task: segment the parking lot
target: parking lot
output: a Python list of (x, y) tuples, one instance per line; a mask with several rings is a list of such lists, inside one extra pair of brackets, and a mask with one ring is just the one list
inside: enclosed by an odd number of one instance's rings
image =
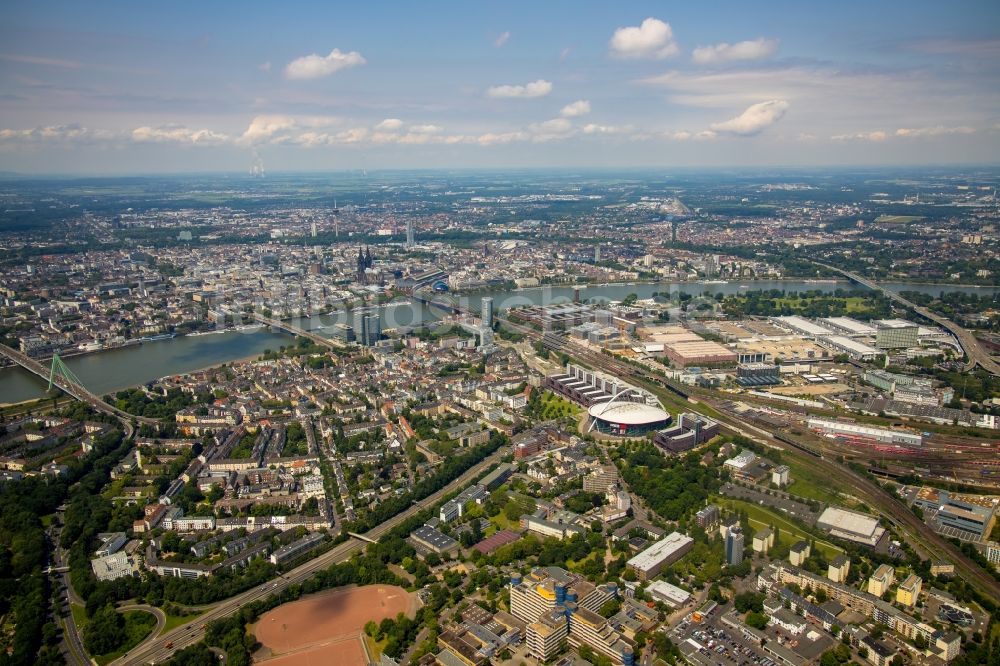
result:
[(791, 499), (783, 495), (770, 495), (758, 489), (744, 487), (731, 483), (725, 483), (720, 490), (722, 495), (735, 498), (770, 507), (797, 519), (808, 525), (814, 525), (819, 514), (813, 511), (808, 505)]
[(694, 622), (689, 615), (676, 627), (669, 631), (669, 635), (689, 662), (702, 664), (704, 666), (782, 666), (771, 658), (762, 653), (760, 649), (735, 632), (718, 626), (718, 618), (729, 608), (723, 607), (716, 610), (701, 622)]

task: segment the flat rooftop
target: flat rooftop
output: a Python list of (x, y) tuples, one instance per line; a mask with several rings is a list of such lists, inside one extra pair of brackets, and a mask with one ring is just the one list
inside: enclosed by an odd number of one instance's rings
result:
[(835, 507), (828, 507), (821, 515), (817, 521), (819, 525), (833, 527), (841, 531), (858, 535), (867, 538), (871, 538), (879, 528), (879, 522), (876, 517)]

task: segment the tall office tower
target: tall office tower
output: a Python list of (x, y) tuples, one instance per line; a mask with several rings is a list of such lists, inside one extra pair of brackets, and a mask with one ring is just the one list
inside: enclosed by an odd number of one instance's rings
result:
[(594, 253), (594, 262), (595, 264), (600, 262), (601, 260), (601, 255), (600, 246), (595, 246)]
[(314, 239), (317, 235), (317, 225), (314, 221), (311, 225), (311, 235)]
[(737, 565), (741, 563), (743, 559), (744, 549), (744, 535), (740, 529), (735, 528), (730, 530), (726, 538), (725, 549), (726, 559), (727, 565)]
[(481, 315), (482, 325), (487, 328), (492, 328), (493, 324), (493, 298), (489, 297), (483, 297), (481, 301)]
[(412, 219), (408, 219), (406, 223), (406, 247), (411, 248), (414, 246), (414, 236)]
[(365, 316), (366, 346), (375, 346), (381, 338), (381, 328), (380, 315), (377, 313), (370, 313)]
[(359, 312), (354, 315), (354, 323), (353, 327), (355, 340), (358, 344), (363, 346), (367, 345), (367, 341), (368, 337), (366, 329), (367, 323), (366, 319), (367, 313), (363, 312)]

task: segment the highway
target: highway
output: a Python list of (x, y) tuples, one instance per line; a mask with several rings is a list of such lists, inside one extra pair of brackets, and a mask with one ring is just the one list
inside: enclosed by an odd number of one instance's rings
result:
[(61, 534), (64, 523), (64, 507), (60, 507), (49, 529), (49, 539), (53, 546), (52, 553), (52, 573), (54, 586), (62, 589), (61, 600), (65, 602), (65, 606), (57, 620), (62, 624), (62, 640), (64, 653), (67, 663), (79, 666), (87, 665), (91, 663), (83, 644), (79, 631), (72, 614), (72, 604), (77, 603), (83, 604), (83, 600), (76, 598), (72, 587), (68, 570), (68, 553), (60, 545)]
[[(836, 450), (825, 450), (811, 456), (790, 442), (791, 438), (778, 439), (774, 434), (747, 422), (738, 415), (730, 413), (725, 404), (729, 398), (718, 399), (709, 391), (700, 391), (696, 399), (688, 398), (691, 403), (703, 402), (714, 410), (724, 432), (746, 436), (763, 445), (781, 450), (788, 455), (820, 469), (826, 474), (831, 486), (849, 491), (866, 502), (899, 529), (913, 549), (930, 559), (950, 561), (955, 564), (957, 573), (984, 594), (994, 599), (1000, 599), (1000, 582), (968, 558), (952, 543), (934, 531), (900, 502), (871, 480), (836, 462)], [(690, 387), (679, 387), (664, 378), (597, 351), (589, 349), (569, 340), (565, 340), (560, 350), (590, 366), (652, 389), (671, 388), (687, 392)], [(505, 325), (536, 340), (542, 339), (542, 332), (501, 318)], [(802, 444), (807, 449), (812, 449), (810, 445)], [(694, 403), (687, 407), (694, 410)]]
[[(111, 663), (115, 666), (162, 663), (176, 651), (194, 644), (204, 637), (203, 625), (229, 615), (243, 606), (277, 593), (291, 585), (301, 583), (317, 572), (330, 566), (350, 559), (352, 555), (361, 551), (368, 545), (366, 541), (352, 539), (337, 546), (299, 566), (287, 573), (266, 583), (221, 602), (197, 618), (138, 647), (130, 653)], [(503, 450), (494, 453), (470, 469), (449, 485), (365, 533), (364, 538), (376, 541), (395, 527), (413, 515), (433, 505), (447, 494), (467, 484), (492, 465), (500, 461)]]
[(936, 323), (951, 332), (958, 341), (967, 357), (966, 370), (972, 370), (978, 365), (994, 375), (1000, 375), (1000, 366), (980, 344), (973, 334), (953, 321), (931, 311), (910, 301), (899, 294), (859, 275), (824, 263), (814, 261), (813, 263), (845, 276), (852, 281), (873, 290), (881, 292), (893, 301), (915, 312), (925, 318)]
[[(107, 403), (85, 388), (67, 381), (57, 374), (53, 378), (53, 383), (66, 393), (77, 399), (91, 406), (98, 411), (119, 418), (125, 430), (126, 439), (131, 438), (134, 429), (133, 422), (154, 425), (158, 423), (156, 419), (134, 416)], [(28, 371), (45, 380), (49, 379), (49, 369), (27, 356), (6, 345), (0, 344), (0, 354)]]

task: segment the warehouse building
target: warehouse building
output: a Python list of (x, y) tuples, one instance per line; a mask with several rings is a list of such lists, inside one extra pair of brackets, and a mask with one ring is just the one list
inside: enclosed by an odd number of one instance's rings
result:
[(423, 525), (412, 532), (410, 536), (410, 540), (418, 549), (424, 552), (431, 552), (439, 554), (454, 552), (458, 550), (458, 542), (440, 531), (427, 525)]
[(816, 524), (819, 528), (827, 531), (833, 536), (870, 547), (880, 552), (884, 552), (887, 548), (889, 535), (887, 530), (881, 527), (877, 518), (869, 515), (835, 507), (828, 507), (820, 516)]
[(882, 352), (878, 349), (848, 337), (836, 335), (829, 335), (821, 339), (821, 343), (825, 344), (838, 353), (843, 353), (856, 360), (867, 361), (875, 360)]
[(918, 346), (918, 324), (901, 319), (875, 320), (876, 332), (876, 347), (886, 350), (895, 349), (904, 349)]
[(664, 353), (671, 362), (678, 367), (732, 365), (737, 362), (737, 354), (726, 347), (715, 342), (706, 340), (678, 342), (664, 345)]
[(860, 443), (874, 443), (921, 447), (924, 439), (920, 433), (866, 426), (855, 423), (812, 418), (808, 420), (809, 428), (822, 434), (831, 435), (848, 440), (854, 440)]
[(828, 317), (820, 320), (823, 324), (838, 333), (850, 337), (872, 337), (876, 335), (876, 328), (870, 325), (855, 319), (847, 317)]
[(780, 370), (778, 365), (771, 363), (756, 362), (758, 363), (741, 363), (737, 368), (736, 382), (743, 387), (751, 387), (775, 385), (781, 383)]
[(830, 329), (815, 323), (803, 317), (795, 315), (789, 316), (779, 316), (770, 318), (772, 322), (786, 329), (807, 337), (817, 338), (832, 335), (833, 331)]

